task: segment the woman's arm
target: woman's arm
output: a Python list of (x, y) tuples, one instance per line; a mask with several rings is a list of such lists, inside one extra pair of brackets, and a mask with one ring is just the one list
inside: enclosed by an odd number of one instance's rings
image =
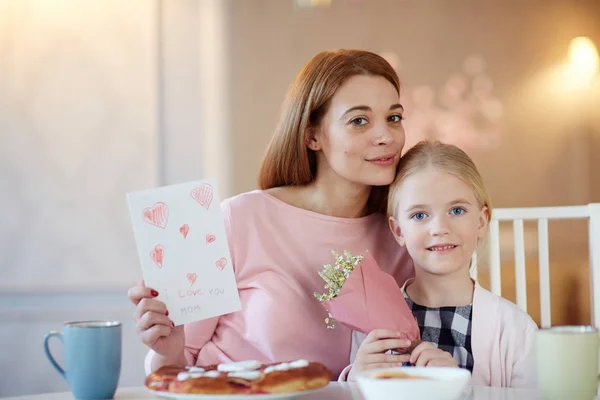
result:
[(185, 350), (184, 355), (188, 365), (196, 365), (198, 356), (202, 348), (206, 343), (210, 341), (214, 334), (220, 317), (215, 317), (204, 320), (185, 324), (185, 335), (186, 339), (185, 344)]
[(150, 350), (147, 355), (145, 359), (145, 371), (146, 375), (147, 375), (161, 367), (168, 365), (183, 366), (188, 365), (183, 352), (180, 357), (168, 358), (161, 355), (157, 353), (153, 350)]
[(204, 320), (186, 324), (183, 328), (185, 333), (184, 345), (183, 346), (184, 351), (180, 354), (174, 354), (168, 357), (163, 356), (151, 350), (148, 353), (145, 360), (145, 372), (148, 374), (165, 365), (175, 365), (179, 366), (196, 365), (198, 356), (201, 349), (212, 337), (217, 325), (219, 317), (215, 317)]

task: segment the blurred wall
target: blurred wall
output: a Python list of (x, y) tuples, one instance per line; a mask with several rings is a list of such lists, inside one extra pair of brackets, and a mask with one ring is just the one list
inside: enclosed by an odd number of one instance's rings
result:
[[(219, 74), (222, 69), (223, 9), (219, 0), (120, 1), (116, 0), (0, 0), (0, 320), (0, 397), (67, 390), (68, 386), (45, 358), (42, 346), (44, 334), (70, 320), (115, 319), (123, 322), (122, 386), (142, 386), (144, 381), (143, 359), (148, 350), (138, 341), (132, 321), (133, 308), (126, 296), (128, 288), (142, 279), (125, 198), (127, 192), (211, 176), (216, 177), (224, 194), (229, 191), (227, 139), (223, 121), (225, 84)], [(58, 340), (51, 343), (58, 360), (62, 360), (62, 346)]]

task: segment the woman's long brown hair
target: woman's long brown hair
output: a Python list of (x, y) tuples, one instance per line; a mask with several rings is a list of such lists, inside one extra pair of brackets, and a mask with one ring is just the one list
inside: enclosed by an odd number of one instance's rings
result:
[[(315, 179), (317, 168), (317, 160), (315, 152), (307, 147), (309, 127), (318, 127), (329, 106), (331, 99), (337, 91), (350, 77), (358, 75), (380, 76), (389, 81), (400, 95), (400, 83), (396, 72), (384, 58), (374, 53), (361, 50), (336, 50), (322, 52), (313, 57), (303, 68), (290, 87), (283, 105), (280, 119), (262, 162), (259, 174), (259, 187), (264, 190), (282, 186), (300, 186), (308, 184)], [(389, 185), (373, 187), (369, 201), (368, 211), (386, 213)]]

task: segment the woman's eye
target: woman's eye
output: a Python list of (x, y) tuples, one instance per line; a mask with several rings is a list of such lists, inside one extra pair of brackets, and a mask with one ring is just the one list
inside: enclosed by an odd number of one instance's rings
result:
[(359, 117), (351, 120), (351, 124), (359, 126), (366, 124), (367, 122), (366, 118), (360, 117)]
[(460, 207), (455, 207), (451, 209), (451, 214), (456, 216), (464, 214), (465, 210), (464, 208)]
[(421, 220), (425, 219), (426, 215), (426, 214), (422, 212), (420, 212), (413, 214), (411, 217), (411, 219), (417, 220)]
[(396, 123), (400, 122), (405, 119), (404, 118), (402, 115), (398, 114), (395, 114), (391, 116), (390, 115), (389, 120), (392, 122)]

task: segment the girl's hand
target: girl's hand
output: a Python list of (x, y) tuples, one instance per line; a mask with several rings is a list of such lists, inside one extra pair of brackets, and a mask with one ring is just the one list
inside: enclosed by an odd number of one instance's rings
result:
[(419, 367), (423, 366), (438, 367), (453, 367), (458, 368), (458, 365), (456, 361), (450, 353), (439, 349), (429, 342), (421, 342), (412, 352), (410, 355), (410, 362), (414, 365)]
[(399, 339), (400, 333), (395, 331), (380, 329), (372, 330), (361, 345), (358, 351), (349, 375), (349, 379), (354, 379), (357, 373), (361, 371), (378, 368), (396, 367), (401, 365), (409, 360), (410, 355), (406, 354), (384, 354), (389, 350), (408, 347), (410, 346), (410, 340), (406, 339)]

